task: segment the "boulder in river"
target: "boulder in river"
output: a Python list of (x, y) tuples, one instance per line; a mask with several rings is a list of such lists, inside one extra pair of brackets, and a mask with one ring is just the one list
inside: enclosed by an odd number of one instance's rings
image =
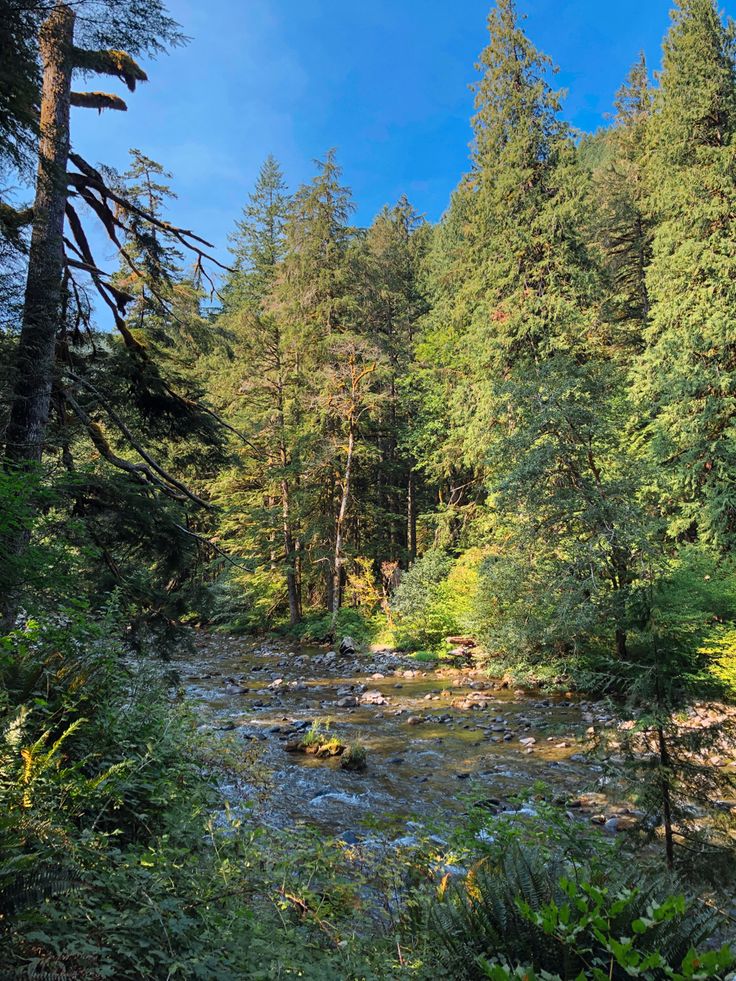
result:
[(356, 743), (348, 746), (343, 754), (341, 754), (340, 767), (343, 769), (354, 772), (364, 772), (367, 768), (367, 756), (365, 748), (361, 745)]
[(349, 636), (345, 636), (342, 640), (339, 646), (339, 653), (344, 656), (351, 656), (355, 654), (357, 649), (354, 640)]
[(360, 697), (360, 703), (364, 705), (384, 705), (388, 704), (387, 698), (383, 695), (381, 691), (376, 689), (377, 690), (369, 690), (364, 692)]
[(335, 738), (325, 738), (324, 741), (304, 738), (297, 741), (289, 741), (284, 746), (284, 751), (291, 753), (303, 753), (308, 755), (312, 755), (319, 759), (329, 758), (342, 756), (348, 747)]
[(339, 698), (336, 704), (338, 708), (344, 708), (357, 707), (359, 704), (358, 698), (354, 696), (349, 695)]

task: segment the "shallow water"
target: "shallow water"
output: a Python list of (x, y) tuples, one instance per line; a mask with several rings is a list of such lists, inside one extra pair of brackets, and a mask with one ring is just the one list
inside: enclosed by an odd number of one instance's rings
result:
[[(409, 819), (446, 819), (467, 809), (469, 794), (502, 800), (522, 792), (540, 779), (560, 793), (577, 794), (596, 783), (599, 768), (585, 758), (582, 743), (591, 718), (578, 704), (498, 689), (485, 673), (471, 669), (434, 669), (388, 652), (351, 657), (329, 656), (324, 648), (300, 648), (205, 633), (196, 638), (196, 654), (175, 660), (183, 686), (205, 728), (225, 733), (259, 762), (257, 768), (268, 780), (267, 792), (259, 794), (255, 785), (234, 781), (221, 787), (230, 806), (253, 806), (265, 822), (281, 828), (305, 821), (333, 833), (404, 824)], [(321, 719), (342, 743), (362, 743), (369, 757), (365, 774), (341, 770), (338, 759), (323, 760), (283, 750), (300, 725), (310, 724)], [(382, 694), (388, 704), (338, 708), (339, 697), (360, 697), (360, 688)], [(481, 707), (468, 707), (467, 698), (481, 702)]]

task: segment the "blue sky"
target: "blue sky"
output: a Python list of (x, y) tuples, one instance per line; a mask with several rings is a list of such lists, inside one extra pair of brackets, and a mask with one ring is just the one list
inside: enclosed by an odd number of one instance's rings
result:
[[(486, 20), (490, 0), (171, 0), (169, 8), (192, 41), (147, 65), (150, 81), (128, 97), (128, 114), (74, 109), (73, 143), (89, 160), (125, 168), (128, 148), (134, 145), (172, 170), (178, 198), (171, 216), (225, 249), (228, 234), (251, 189), (262, 160), (271, 151), (279, 159), (292, 187), (312, 177), (314, 159), (335, 145), (346, 182), (354, 191), (357, 224), (368, 224), (379, 208), (406, 193), (417, 209), (431, 220), (438, 219), (467, 164), (475, 59), (487, 41)], [(590, 131), (604, 122), (615, 92), (641, 48), (654, 68), (659, 64), (661, 41), (669, 22), (670, 0), (518, 0), (530, 37), (560, 65), (559, 85), (569, 90), (564, 114), (576, 126)]]

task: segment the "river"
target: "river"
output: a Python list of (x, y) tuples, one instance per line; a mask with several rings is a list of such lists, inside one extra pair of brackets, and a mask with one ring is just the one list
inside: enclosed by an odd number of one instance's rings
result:
[[(505, 804), (541, 780), (560, 798), (579, 797), (582, 791), (601, 791), (601, 768), (586, 753), (586, 733), (591, 723), (606, 721), (605, 707), (561, 697), (550, 698), (501, 687), (482, 670), (471, 667), (433, 667), (389, 651), (347, 656), (325, 650), (204, 632), (197, 635), (194, 654), (178, 657), (174, 664), (202, 728), (226, 736), (242, 747), (259, 779), (226, 781), (220, 789), (231, 808), (247, 805), (264, 823), (283, 828), (306, 822), (337, 836), (382, 826), (400, 829), (410, 822), (450, 821), (468, 808), (470, 797)], [(339, 759), (321, 760), (284, 749), (317, 720), (343, 743), (361, 743), (367, 751), (367, 771), (358, 774), (341, 769)], [(592, 793), (585, 805), (612, 814), (601, 793)]]

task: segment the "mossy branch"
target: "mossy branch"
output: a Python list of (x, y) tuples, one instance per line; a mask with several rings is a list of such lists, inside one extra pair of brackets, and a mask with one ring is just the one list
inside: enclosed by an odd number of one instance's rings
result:
[(119, 77), (126, 85), (131, 92), (135, 90), (138, 81), (147, 81), (147, 76), (144, 70), (127, 53), (117, 50), (88, 50), (75, 48), (73, 53), (74, 67), (83, 71)]
[(105, 109), (110, 109), (120, 111), (127, 111), (127, 105), (122, 99), (115, 95), (101, 92), (72, 92), (70, 100), (72, 106), (79, 107), (96, 109), (100, 112)]
[(19, 235), (22, 228), (28, 226), (33, 221), (34, 213), (32, 208), (27, 208), (19, 210), (3, 202), (0, 202), (0, 229), (7, 238), (19, 245)]

